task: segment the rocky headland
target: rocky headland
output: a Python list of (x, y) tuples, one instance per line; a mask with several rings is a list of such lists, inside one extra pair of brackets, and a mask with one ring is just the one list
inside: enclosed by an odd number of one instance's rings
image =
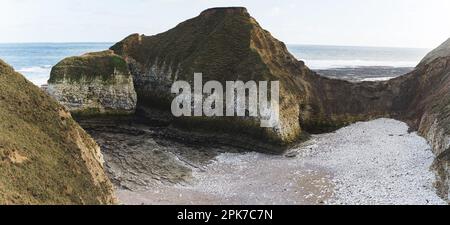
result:
[[(196, 17), (186, 21), (166, 32), (151, 36), (133, 34), (111, 47), (111, 53), (119, 56), (126, 62), (123, 68), (131, 74), (137, 96), (136, 115), (138, 123), (160, 121), (175, 132), (187, 132), (187, 136), (191, 136), (195, 133), (206, 133), (210, 139), (247, 150), (280, 153), (312, 134), (333, 131), (356, 122), (385, 117), (404, 121), (409, 125), (412, 131), (417, 130), (432, 146), (437, 159), (433, 166), (437, 172), (439, 178), (436, 186), (441, 197), (448, 200), (449, 188), (450, 126), (450, 54), (448, 41), (429, 54), (413, 71), (392, 80), (377, 82), (352, 82), (327, 78), (311, 70), (302, 62), (289, 53), (284, 43), (277, 40), (251, 17), (245, 8), (215, 8), (206, 10)], [(273, 128), (261, 128), (258, 120), (251, 118), (225, 117), (194, 117), (174, 118), (170, 112), (170, 104), (174, 96), (171, 92), (171, 87), (174, 81), (183, 80), (193, 83), (194, 72), (202, 72), (205, 80), (217, 80), (224, 85), (226, 81), (280, 81), (280, 124)], [(97, 69), (97, 63), (80, 66), (71, 59), (62, 64), (62, 71), (72, 67), (77, 69), (69, 73), (76, 77), (81, 74), (109, 74)], [(71, 85), (70, 79), (63, 79), (67, 72), (52, 72), (51, 84), (61, 79), (65, 86), (84, 84), (75, 80)], [(78, 72), (79, 67), (90, 73)], [(64, 95), (56, 92), (57, 99)], [(99, 127), (89, 129), (98, 132)], [(113, 133), (114, 127), (106, 133)], [(53, 71), (58, 71), (58, 64)], [(112, 155), (121, 154), (116, 151)], [(181, 139), (191, 139), (185, 136)]]
[(72, 118), (70, 113), (60, 104), (26, 79), (20, 74), (16, 72), (7, 64), (0, 60), (0, 204), (116, 204), (113, 187), (104, 171), (102, 154), (98, 145)]
[(108, 50), (102, 52), (90, 53), (80, 56), (66, 58), (53, 67), (51, 73), (47, 88), (47, 92), (70, 110), (74, 115), (81, 116), (121, 115), (127, 115), (134, 114), (136, 107), (137, 97), (134, 89), (133, 78), (124, 59)]

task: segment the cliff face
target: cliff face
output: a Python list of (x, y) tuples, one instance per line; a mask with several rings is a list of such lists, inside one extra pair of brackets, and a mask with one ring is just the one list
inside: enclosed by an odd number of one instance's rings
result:
[[(439, 177), (437, 184), (440, 196), (449, 200), (450, 166), (450, 44), (448, 40), (425, 57), (412, 73), (384, 82), (366, 82), (350, 84), (323, 78), (319, 78), (311, 82), (316, 88), (315, 96), (322, 104), (316, 104), (323, 107), (319, 112), (324, 112), (326, 119), (336, 122), (335, 118), (341, 118), (341, 121), (349, 122), (382, 116), (394, 118), (407, 122), (413, 130), (417, 131), (430, 142), (437, 157), (434, 166)], [(314, 119), (312, 126), (318, 128), (316, 122), (323, 119)]]
[(115, 53), (124, 57), (130, 65), (133, 76), (138, 97), (138, 109), (158, 108), (170, 112), (170, 105), (174, 96), (170, 93), (173, 82), (179, 80), (193, 82), (194, 72), (202, 72), (204, 80), (216, 80), (222, 83), (225, 88), (225, 81), (275, 81), (279, 80), (285, 84), (281, 86), (281, 125), (271, 129), (260, 128), (259, 121), (249, 118), (183, 118), (176, 121), (178, 125), (188, 127), (200, 127), (233, 133), (239, 132), (249, 136), (264, 137), (276, 143), (289, 143), (295, 140), (301, 133), (298, 121), (299, 110), (297, 104), (299, 96), (294, 89), (297, 85), (292, 83), (293, 79), (289, 73), (291, 69), (297, 69), (298, 62), (292, 55), (288, 53), (284, 44), (272, 38), (269, 32), (263, 30), (244, 8), (209, 9), (197, 17), (182, 23), (167, 32), (153, 36), (147, 36), (135, 34), (118, 43), (111, 48)]
[(129, 71), (126, 62), (119, 56), (110, 51), (91, 53), (76, 57), (66, 58), (53, 67), (48, 84), (48, 92), (73, 113), (84, 115), (102, 115), (106, 114), (119, 115), (133, 114), (135, 109), (137, 98), (133, 83), (133, 79)]
[(0, 204), (110, 204), (115, 203), (112, 186), (103, 170), (102, 159), (99, 146), (94, 141), (71, 117), (69, 112), (42, 91), (0, 60)]
[(411, 90), (411, 95), (415, 96), (410, 107), (410, 112), (413, 112), (413, 125), (418, 129), (420, 134), (426, 138), (432, 146), (433, 150), (437, 157), (434, 166), (440, 178), (437, 183), (438, 189), (442, 198), (450, 199), (449, 193), (450, 175), (450, 52), (447, 52), (449, 56), (439, 57), (430, 62), (426, 61), (422, 61), (417, 68), (408, 78), (412, 79), (416, 85), (415, 90)]
[(223, 119), (219, 118), (185, 118), (177, 120), (178, 124), (193, 126), (214, 127), (214, 131), (221, 131), (248, 136), (252, 136), (282, 145), (290, 144), (307, 132), (320, 132), (334, 129), (356, 121), (391, 114), (391, 109), (400, 110), (393, 97), (400, 91), (387, 83), (372, 83), (354, 84), (349, 82), (329, 79), (318, 76), (289, 53), (284, 43), (277, 40), (267, 31), (261, 28), (254, 18), (252, 18), (244, 8), (214, 8), (202, 12), (199, 16), (184, 22), (169, 31), (153, 36), (133, 34), (110, 48), (117, 54), (123, 56), (130, 66), (138, 96), (138, 108), (145, 110), (149, 108), (158, 108), (169, 111), (171, 102), (174, 96), (170, 93), (170, 88), (174, 81), (184, 80), (192, 83), (194, 72), (202, 72), (205, 80), (218, 80), (225, 86), (225, 81), (241, 80), (245, 82), (250, 80), (259, 81), (280, 81), (280, 125), (272, 129), (259, 128), (259, 123), (248, 119), (230, 118)]
[[(423, 116), (428, 117), (433, 113), (432, 108), (437, 109), (437, 114), (445, 114), (445, 107), (431, 106), (436, 104), (445, 105), (442, 101), (435, 101), (440, 97), (446, 98), (448, 92), (446, 59), (450, 53), (448, 41), (432, 52), (420, 63), (414, 72), (386, 82), (367, 82), (355, 83), (330, 79), (320, 76), (305, 66), (303, 62), (297, 60), (289, 53), (284, 44), (273, 37), (252, 18), (244, 8), (214, 8), (202, 12), (199, 16), (184, 22), (169, 31), (153, 36), (133, 34), (110, 48), (117, 54), (123, 56), (130, 66), (133, 75), (138, 96), (138, 108), (162, 108), (170, 111), (170, 101), (174, 98), (170, 93), (170, 86), (177, 80), (186, 80), (192, 82), (194, 72), (202, 72), (205, 80), (217, 80), (223, 83), (228, 80), (281, 81), (281, 124), (276, 131), (269, 131), (270, 136), (284, 143), (288, 143), (297, 138), (304, 132), (321, 132), (334, 129), (353, 122), (384, 116), (397, 118), (406, 121), (416, 129), (426, 130), (421, 122)], [(257, 129), (256, 124), (252, 124), (251, 127)], [(239, 129), (239, 133), (245, 132)]]

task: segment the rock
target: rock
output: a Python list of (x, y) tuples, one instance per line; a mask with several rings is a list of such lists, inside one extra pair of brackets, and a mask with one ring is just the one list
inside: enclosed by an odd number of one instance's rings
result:
[(449, 56), (437, 58), (429, 63), (425, 64), (421, 63), (413, 74), (410, 75), (416, 85), (416, 89), (411, 91), (416, 95), (410, 109), (414, 114), (413, 125), (418, 129), (419, 133), (427, 139), (432, 146), (434, 152), (437, 156), (434, 167), (436, 169), (439, 179), (436, 185), (441, 195), (444, 199), (449, 200), (450, 168), (450, 77), (450, 51)]
[(291, 152), (287, 152), (285, 155), (285, 157), (290, 158), (294, 158), (298, 156), (299, 154), (299, 152), (297, 151), (289, 151)]
[[(170, 114), (170, 104), (174, 97), (170, 90), (173, 83), (179, 80), (193, 82), (195, 72), (202, 72), (205, 80), (217, 80), (225, 86), (225, 82), (237, 80), (248, 81), (280, 81), (280, 124), (273, 128), (262, 128), (256, 119), (231, 117), (219, 118), (202, 117), (173, 119), (172, 123), (180, 127), (202, 130), (209, 130), (235, 135), (240, 139), (247, 137), (255, 138), (260, 142), (274, 143), (279, 146), (287, 146), (309, 133), (319, 133), (333, 130), (357, 121), (366, 120), (381, 117), (390, 117), (406, 121), (415, 128), (419, 129), (419, 122), (425, 114), (425, 109), (429, 108), (438, 89), (447, 94), (445, 83), (446, 59), (442, 57), (428, 63), (431, 58), (427, 57), (416, 69), (406, 75), (389, 81), (377, 82), (363, 82), (355, 83), (323, 77), (312, 71), (303, 63), (289, 53), (284, 43), (277, 40), (251, 17), (245, 8), (233, 7), (231, 8), (214, 8), (206, 10), (196, 17), (186, 21), (166, 32), (152, 36), (133, 34), (111, 47), (112, 51), (125, 59), (133, 77), (138, 99), (137, 107), (139, 112), (147, 115), (154, 109), (162, 110), (156, 114)], [(445, 55), (445, 47), (441, 47), (432, 52), (442, 52), (434, 55)], [(98, 70), (91, 66), (88, 70), (93, 71)]]
[(152, 36), (133, 34), (111, 48), (116, 54), (123, 56), (130, 66), (138, 98), (138, 112), (152, 111), (148, 109), (162, 109), (170, 113), (170, 104), (174, 97), (170, 89), (174, 81), (181, 80), (193, 82), (194, 72), (202, 72), (205, 80), (216, 80), (225, 85), (226, 81), (240, 80), (245, 81), (280, 81), (280, 124), (273, 128), (261, 128), (257, 119), (232, 117), (220, 118), (200, 118), (184, 117), (173, 122), (178, 127), (213, 131), (237, 135), (236, 141), (240, 141), (244, 137), (251, 137), (258, 140), (254, 143), (271, 143), (277, 146), (288, 146), (309, 133), (329, 131), (359, 120), (363, 120), (389, 114), (391, 110), (399, 111), (393, 99), (399, 90), (386, 83), (368, 83), (356, 84), (344, 81), (328, 79), (317, 75), (289, 53), (284, 43), (277, 40), (267, 31), (261, 28), (254, 18), (249, 15), (246, 8), (215, 8), (204, 11), (199, 16), (184, 22), (167, 32)]
[(443, 57), (447, 57), (450, 56), (450, 38), (438, 47), (426, 55), (420, 64), (428, 64), (435, 60), (435, 59)]
[(103, 161), (100, 149), (93, 139), (73, 120), (70, 114), (63, 107), (37, 87), (23, 77), (0, 59), (0, 204), (112, 204), (116, 202), (112, 185), (103, 170)]
[(53, 67), (51, 73), (48, 83), (47, 92), (70, 110), (73, 114), (86, 116), (101, 115), (124, 115), (133, 114), (135, 110), (137, 98), (133, 83), (133, 79), (129, 71), (126, 63), (120, 56), (116, 55), (111, 51), (104, 51), (102, 52), (91, 53), (76, 57), (66, 58)]

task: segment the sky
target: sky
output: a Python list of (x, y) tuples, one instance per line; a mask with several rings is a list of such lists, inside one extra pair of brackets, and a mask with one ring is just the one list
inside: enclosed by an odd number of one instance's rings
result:
[(206, 8), (221, 6), (244, 6), (259, 23), (277, 38), (288, 44), (304, 44), (403, 47), (433, 48), (450, 37), (450, 0), (281, 0), (277, 1), (255, 0), (240, 1), (236, 0), (74, 0), (0, 0), (0, 42), (18, 43), (25, 42), (117, 42), (132, 33), (151, 35), (163, 32), (183, 21), (196, 16)]

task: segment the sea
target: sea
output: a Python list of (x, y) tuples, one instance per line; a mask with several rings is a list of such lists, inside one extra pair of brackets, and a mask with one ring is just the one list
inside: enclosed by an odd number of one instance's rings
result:
[[(296, 58), (305, 62), (308, 67), (319, 72), (320, 74), (334, 78), (359, 81), (384, 80), (392, 78), (406, 73), (415, 67), (430, 49), (408, 48), (370, 47), (340, 46), (308, 45), (288, 45), (288, 49)], [(114, 43), (12, 43), (4, 44), (0, 43), (0, 58), (15, 68), (15, 70), (23, 74), (28, 79), (38, 86), (46, 84), (52, 67), (65, 57), (81, 55), (88, 52), (99, 51), (108, 49)]]
[(112, 43), (35, 43), (1, 44), (0, 42), (0, 59), (13, 66), (16, 71), (19, 72), (36, 85), (40, 86), (46, 84), (50, 74), (51, 68), (64, 58), (71, 56), (75, 56), (90, 52), (105, 50), (114, 44)]

